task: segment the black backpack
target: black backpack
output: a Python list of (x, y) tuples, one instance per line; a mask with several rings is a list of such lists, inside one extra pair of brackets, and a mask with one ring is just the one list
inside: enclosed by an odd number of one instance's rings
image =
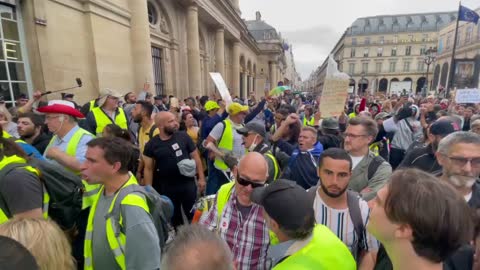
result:
[[(44, 185), (50, 197), (48, 212), (49, 217), (59, 224), (63, 230), (68, 230), (74, 227), (82, 209), (82, 202), (83, 186), (81, 178), (72, 172), (57, 164), (34, 158), (27, 160), (27, 164), (17, 163), (12, 163), (5, 166), (0, 172), (0, 181), (10, 172), (16, 169), (25, 167), (26, 165), (31, 166), (39, 170), (40, 173), (39, 178)], [(8, 207), (2, 206), (2, 209), (7, 209), (8, 213)]]

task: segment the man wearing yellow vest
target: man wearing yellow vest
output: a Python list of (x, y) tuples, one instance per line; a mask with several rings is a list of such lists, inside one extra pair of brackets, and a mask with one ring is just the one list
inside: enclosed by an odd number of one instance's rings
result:
[[(207, 195), (215, 194), (222, 185), (230, 181), (231, 172), (229, 167), (225, 162), (222, 156), (225, 154), (232, 154), (236, 157), (239, 158), (243, 156), (245, 152), (242, 136), (236, 131), (242, 127), (249, 108), (238, 103), (234, 102), (228, 106), (227, 110), (229, 117), (221, 122), (216, 124), (206, 139), (204, 145), (207, 149), (212, 150), (210, 158), (214, 158), (214, 168), (210, 173), (208, 179), (206, 191)], [(220, 153), (223, 155), (215, 154), (213, 153)]]
[(315, 225), (314, 211), (307, 193), (303, 188), (292, 181), (279, 179), (266, 187), (256, 188), (251, 194), (251, 200), (255, 203), (263, 207), (265, 219), (268, 226), (276, 235), (280, 243), (270, 247), (268, 252), (269, 270), (271, 266), (275, 270), (290, 270), (331, 269), (356, 270), (356, 263), (347, 247), (329, 229), (323, 225)]
[(87, 147), (86, 143), (95, 137), (87, 131), (80, 128), (77, 123), (77, 118), (84, 118), (84, 116), (77, 110), (72, 102), (61, 100), (51, 100), (47, 106), (38, 108), (38, 112), (46, 114), (45, 121), (48, 128), (54, 135), (46, 149), (44, 155), (47, 159), (58, 163), (67, 169), (76, 172), (80, 172), (80, 166), (85, 159), (85, 155)]
[(246, 149), (250, 152), (258, 152), (264, 156), (268, 164), (268, 174), (267, 183), (270, 183), (277, 179), (280, 173), (279, 163), (270, 150), (270, 144), (266, 143), (266, 139), (267, 134), (265, 128), (265, 124), (253, 121), (248, 123), (242, 128), (236, 131), (243, 136), (243, 142)]
[[(13, 140), (8, 138), (0, 126), (0, 153), (0, 188), (0, 224), (7, 222), (11, 217), (41, 218), (42, 216), (47, 217), (48, 203), (48, 194), (38, 178), (38, 171), (30, 166), (26, 164), (26, 156), (18, 145)], [(7, 167), (12, 164), (21, 164), (26, 166), (18, 167), (8, 171)], [(45, 201), (45, 208), (42, 206)]]
[(246, 154), (240, 161), (238, 165), (233, 168), (233, 172), (235, 176), (235, 181), (224, 185), (220, 188), (215, 198), (215, 205), (200, 219), (199, 223), (206, 226), (209, 230), (218, 232), (221, 237), (227, 242), (237, 263), (237, 270), (243, 270), (252, 269), (254, 270), (267, 269), (267, 251), (271, 241), (271, 237), (264, 219), (264, 210), (258, 205), (254, 204), (250, 199), (250, 195), (254, 188), (264, 186), (267, 178), (267, 163), (262, 154), (255, 152), (251, 152)]
[[(127, 169), (132, 156), (133, 149), (129, 149), (123, 140), (119, 138), (98, 138), (89, 142), (85, 161), (82, 165), (82, 173), (90, 184), (101, 184), (102, 187), (97, 194), (89, 214), (84, 246), (85, 270), (104, 269), (114, 270), (119, 269), (159, 269), (161, 252), (158, 235), (150, 215), (150, 210), (144, 196), (137, 193), (130, 193), (123, 198), (120, 203), (120, 217), (119, 221), (113, 218), (112, 212), (120, 190), (131, 185), (138, 185), (136, 178)], [(120, 234), (116, 235), (114, 229), (116, 225), (120, 227)]]
[(98, 101), (98, 107), (94, 107), (88, 114), (86, 120), (86, 126), (88, 131), (97, 136), (101, 136), (105, 127), (109, 124), (114, 124), (118, 125), (122, 129), (128, 130), (127, 119), (126, 115), (123, 109), (119, 105), (119, 98), (123, 96), (109, 89), (106, 89), (101, 92), (101, 96)]

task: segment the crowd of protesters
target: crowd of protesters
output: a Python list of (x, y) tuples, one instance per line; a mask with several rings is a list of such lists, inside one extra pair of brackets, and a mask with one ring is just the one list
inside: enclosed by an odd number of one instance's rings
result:
[[(233, 95), (230, 103), (216, 95), (186, 98), (130, 92), (122, 94), (110, 89), (101, 89), (99, 97), (79, 107), (71, 94), (64, 94), (62, 100), (43, 101), (39, 91), (30, 99), (23, 95), (9, 108), (0, 100), (0, 239), (0, 269), (287, 269), (480, 269), (478, 260), (480, 221), (478, 211), (480, 203), (480, 104), (456, 104), (453, 97), (446, 99), (435, 96), (368, 94), (348, 96), (343, 114), (332, 117), (322, 116), (319, 109), (322, 105), (321, 98), (288, 91), (272, 96), (268, 91), (259, 99), (253, 93), (244, 99)], [(81, 191), (78, 206), (57, 205), (59, 188), (54, 188), (44, 172), (49, 165), (58, 171), (56, 183), (67, 183), (67, 177), (78, 179)], [(58, 216), (60, 207), (64, 216), (75, 212), (74, 225), (67, 227)], [(78, 190), (71, 190), (73, 198)]]

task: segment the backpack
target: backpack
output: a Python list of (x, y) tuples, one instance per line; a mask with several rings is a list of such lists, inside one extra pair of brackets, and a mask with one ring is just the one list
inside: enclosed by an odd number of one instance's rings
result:
[(367, 175), (368, 179), (366, 180), (370, 180), (374, 175), (381, 164), (386, 161), (380, 156), (375, 156), (368, 166)]
[(161, 195), (154, 189), (150, 186), (130, 185), (120, 190), (116, 199), (111, 213), (109, 214), (115, 222), (115, 226), (112, 227), (117, 238), (123, 230), (120, 225), (121, 213), (120, 205), (124, 198), (131, 193), (135, 193), (143, 195), (146, 199), (150, 214), (158, 235), (160, 247), (163, 249), (168, 239), (171, 226), (169, 221), (172, 218), (174, 209), (173, 204), (169, 198)]
[(0, 181), (10, 172), (18, 168), (29, 166), (36, 168), (40, 172), (39, 177), (41, 181), (44, 185), (50, 197), (48, 212), (49, 217), (57, 223), (64, 230), (72, 229), (75, 225), (82, 208), (82, 195), (84, 190), (81, 178), (77, 175), (61, 166), (55, 163), (51, 163), (47, 161), (34, 158), (30, 158), (26, 164), (18, 163), (11, 163), (4, 167), (0, 172)]
[[(361, 253), (367, 250), (366, 242), (365, 241), (366, 237), (365, 232), (366, 228), (364, 226), (359, 203), (360, 197), (358, 193), (351, 190), (347, 190), (347, 204), (350, 217), (354, 226), (355, 235), (356, 235), (353, 245), (353, 248), (351, 252), (358, 265)], [(313, 205), (317, 190), (318, 186), (314, 186), (307, 191), (311, 199)]]

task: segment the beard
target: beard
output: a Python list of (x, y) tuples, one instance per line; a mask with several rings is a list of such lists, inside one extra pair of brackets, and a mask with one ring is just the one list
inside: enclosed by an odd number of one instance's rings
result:
[(30, 130), (32, 131), (28, 131), (18, 132), (22, 140), (23, 139), (29, 139), (35, 136), (35, 130)]
[(171, 128), (173, 127), (164, 127), (164, 131), (168, 136), (169, 134), (169, 136), (174, 134), (178, 129), (175, 127)]
[(475, 184), (476, 180), (476, 178), (472, 176), (452, 175), (448, 175), (447, 179), (449, 183), (453, 185), (456, 188), (470, 188)]
[(344, 194), (346, 191), (348, 187), (348, 185), (343, 189), (338, 192), (334, 193), (329, 191), (325, 185), (323, 184), (321, 178), (320, 181), (320, 186), (324, 193), (328, 196), (332, 198), (337, 198)]
[(142, 118), (141, 115), (136, 115), (138, 116), (133, 117), (133, 121), (136, 123), (141, 123), (142, 122)]

